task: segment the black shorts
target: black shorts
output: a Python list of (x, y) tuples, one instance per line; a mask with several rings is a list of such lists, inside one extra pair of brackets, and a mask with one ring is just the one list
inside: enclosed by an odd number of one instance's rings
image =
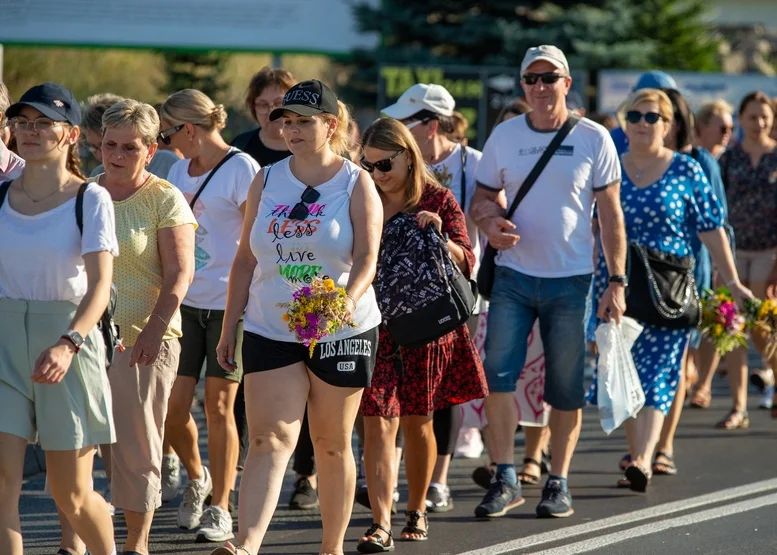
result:
[(376, 327), (361, 334), (345, 339), (317, 344), (311, 358), (308, 347), (296, 342), (275, 341), (247, 331), (244, 332), (242, 351), (244, 375), (277, 369), (303, 361), (311, 372), (327, 384), (338, 387), (364, 388), (370, 386), (377, 355), (379, 331)]

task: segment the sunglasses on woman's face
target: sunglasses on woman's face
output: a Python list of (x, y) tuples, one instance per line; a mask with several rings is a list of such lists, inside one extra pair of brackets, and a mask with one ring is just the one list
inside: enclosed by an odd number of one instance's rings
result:
[(522, 78), (524, 82), (528, 85), (534, 85), (540, 80), (544, 84), (550, 85), (554, 84), (567, 76), (552, 72), (538, 74), (536, 73), (528, 73), (524, 74)]
[(307, 187), (301, 196), (301, 200), (293, 207), (288, 219), (301, 221), (307, 219), (310, 213), (309, 205), (317, 201), (321, 195), (315, 188)]
[(360, 161), (361, 166), (371, 174), (376, 168), (383, 173), (387, 173), (391, 171), (392, 167), (392, 162), (394, 158), (404, 151), (400, 149), (393, 155), (391, 157), (374, 162), (370, 162), (363, 158)]
[(626, 113), (626, 118), (629, 123), (636, 124), (640, 122), (644, 118), (645, 122), (651, 125), (653, 125), (663, 118), (660, 113), (652, 112), (643, 113), (637, 110), (631, 110)]
[(171, 144), (171, 136), (178, 132), (184, 128), (184, 124), (178, 125), (163, 131), (159, 133), (158, 137), (157, 137), (159, 141), (168, 146)]

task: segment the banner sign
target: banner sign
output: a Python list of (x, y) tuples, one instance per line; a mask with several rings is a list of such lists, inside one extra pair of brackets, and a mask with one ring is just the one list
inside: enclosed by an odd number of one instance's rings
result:
[[(65, 45), (112, 47), (136, 47), (203, 50), (234, 50), (285, 53), (303, 52), (343, 55), (358, 47), (371, 48), (377, 44), (377, 35), (360, 33), (357, 28), (351, 0), (39, 0), (1, 0), (0, 5), (0, 42), (8, 44)], [(376, 5), (381, 0), (367, 0)]]
[[(502, 108), (516, 98), (524, 95), (520, 85), (520, 75), (519, 68), (476, 66), (381, 65), (379, 74), (378, 111), (396, 101), (402, 93), (416, 83), (438, 84), (444, 86), (456, 100), (456, 109), (469, 121), (468, 144), (474, 148), (481, 149)], [(573, 82), (572, 88), (580, 93), (584, 99), (588, 73), (584, 72), (572, 72)]]

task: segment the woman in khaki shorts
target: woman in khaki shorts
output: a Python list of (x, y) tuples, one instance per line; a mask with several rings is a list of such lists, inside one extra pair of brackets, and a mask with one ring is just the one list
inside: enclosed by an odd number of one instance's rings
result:
[(117, 354), (109, 370), (110, 385), (113, 392), (117, 442), (111, 448), (111, 491), (113, 504), (124, 511), (128, 532), (124, 552), (148, 554), (148, 537), (154, 512), (161, 504), (162, 439), (168, 400), (176, 375), (180, 353), (181, 320), (179, 307), (191, 281), (194, 267), (194, 241), (195, 219), (182, 194), (172, 184), (151, 174), (145, 169), (157, 150), (158, 116), (152, 106), (132, 100), (125, 100), (112, 106), (104, 113), (102, 152), (105, 172), (94, 179), (110, 193), (116, 213), (116, 230), (122, 255), (117, 259), (114, 278), (118, 291), (118, 303), (115, 316), (127, 350)]
[(27, 443), (38, 440), (45, 452), (52, 496), (94, 555), (115, 555), (113, 526), (106, 502), (92, 488), (91, 474), (95, 444), (111, 444), (115, 440), (110, 395), (105, 369), (105, 346), (96, 325), (108, 303), (114, 258), (118, 253), (113, 210), (109, 195), (95, 184), (83, 189), (83, 233), (76, 222), (76, 198), (84, 181), (78, 160), (80, 108), (72, 93), (60, 85), (48, 83), (31, 88), (6, 113), (26, 165), (23, 176), (2, 186), (0, 216), (0, 334), (0, 554), (23, 555), (18, 506), (22, 482), (24, 457)]
[[(220, 366), (216, 357), (216, 347), (221, 334), (230, 268), (236, 252), (242, 227), (245, 202), (251, 182), (259, 170), (259, 164), (248, 155), (228, 145), (221, 136), (227, 117), (223, 107), (198, 90), (186, 89), (170, 95), (161, 108), (163, 133), (171, 133), (166, 139), (186, 156), (171, 167), (168, 178), (185, 196), (200, 224), (196, 233), (194, 278), (181, 307), (183, 336), (181, 340), (182, 354), (168, 409), (166, 437), (187, 469), (188, 481), (177, 516), (178, 527), (189, 530), (199, 527), (197, 541), (223, 542), (233, 537), (233, 525), (228, 505), (230, 492), (235, 486), (239, 444), (234, 414), (234, 404), (242, 373), (242, 364), (229, 372)], [(207, 418), (209, 469), (202, 464), (199, 453), (197, 427), (189, 410), (205, 362), (205, 410)], [(242, 341), (242, 320), (237, 325), (236, 336)], [(206, 496), (212, 493), (211, 506), (204, 507)]]

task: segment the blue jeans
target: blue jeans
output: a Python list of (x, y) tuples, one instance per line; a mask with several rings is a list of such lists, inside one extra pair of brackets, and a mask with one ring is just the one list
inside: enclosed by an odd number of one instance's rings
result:
[(558, 410), (570, 411), (585, 407), (584, 374), (586, 301), (593, 277), (589, 274), (562, 278), (541, 278), (529, 276), (505, 267), (497, 266), (489, 310), (485, 350), (485, 369), (490, 393), (513, 393), (526, 361), (528, 338), (536, 319), (539, 318), (540, 332), (544, 350), (546, 374), (544, 396), (545, 401)]

